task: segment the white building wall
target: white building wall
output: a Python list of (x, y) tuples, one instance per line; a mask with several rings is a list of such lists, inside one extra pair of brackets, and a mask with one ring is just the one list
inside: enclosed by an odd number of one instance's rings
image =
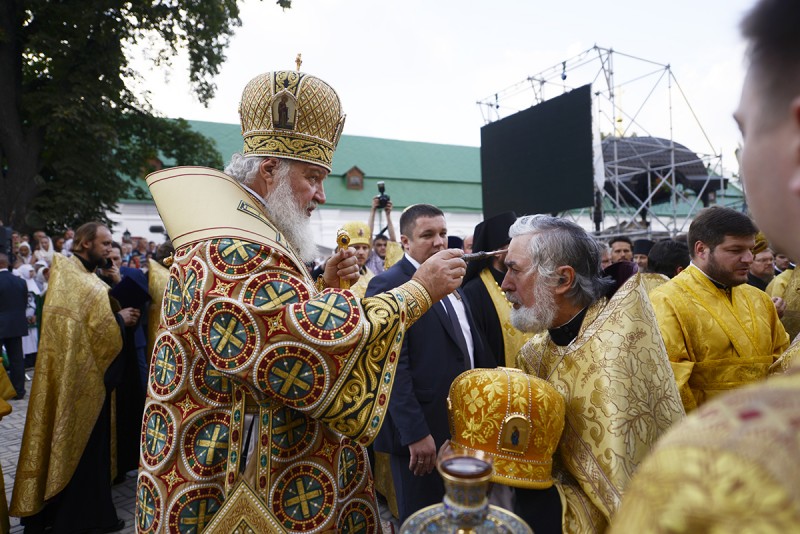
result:
[[(133, 237), (144, 237), (157, 243), (164, 242), (164, 234), (150, 232), (150, 226), (164, 226), (154, 204), (146, 203), (120, 203), (118, 207), (120, 214), (107, 214), (114, 223), (112, 234), (115, 240), (121, 241), (123, 233), (127, 230)], [(337, 230), (346, 222), (355, 220), (368, 221), (369, 210), (355, 210), (319, 208), (313, 212), (311, 219), (311, 225), (317, 245), (322, 249), (331, 249), (335, 247)], [(445, 212), (449, 234), (461, 237), (471, 234), (474, 228), (482, 219), (482, 215), (477, 213), (459, 213)], [(399, 219), (401, 212), (392, 213), (392, 220), (399, 238)], [(384, 220), (379, 221), (376, 214), (374, 233), (386, 225)]]

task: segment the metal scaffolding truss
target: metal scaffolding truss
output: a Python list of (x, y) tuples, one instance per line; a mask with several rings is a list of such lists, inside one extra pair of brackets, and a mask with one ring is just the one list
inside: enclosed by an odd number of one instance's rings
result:
[[(501, 90), (477, 102), (486, 124), (589, 83), (592, 85), (594, 127), (598, 138), (603, 137), (602, 148), (604, 165), (604, 178), (595, 179), (595, 206), (561, 214), (576, 219), (592, 221), (597, 235), (607, 235), (619, 233), (648, 236), (667, 233), (672, 236), (685, 231), (693, 215), (704, 206), (714, 202), (716, 191), (724, 186), (721, 154), (715, 150), (670, 66), (595, 45), (581, 53)], [(704, 145), (702, 151), (691, 150), (676, 141), (676, 137)]]

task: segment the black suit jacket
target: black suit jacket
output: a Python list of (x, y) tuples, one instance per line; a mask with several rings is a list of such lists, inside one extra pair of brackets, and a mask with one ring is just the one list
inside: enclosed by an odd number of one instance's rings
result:
[(28, 325), (26, 317), (26, 309), (28, 301), (28, 292), (26, 282), (6, 269), (1, 269), (0, 274), (0, 338), (25, 337), (28, 333)]
[[(452, 325), (441, 303), (437, 303), (416, 322), (407, 332), (402, 347), (386, 419), (374, 443), (375, 450), (400, 455), (409, 455), (408, 446), (431, 433), (438, 449), (444, 441), (450, 437), (446, 401), (452, 381), (465, 370), (469, 356), (459, 348)], [(395, 288), (410, 280), (416, 269), (405, 257), (401, 261), (372, 279), (365, 295), (370, 296)], [(464, 306), (470, 324), (474, 348), (473, 352), (475, 367), (495, 367), (485, 354), (480, 336), (475, 327), (469, 305)]]

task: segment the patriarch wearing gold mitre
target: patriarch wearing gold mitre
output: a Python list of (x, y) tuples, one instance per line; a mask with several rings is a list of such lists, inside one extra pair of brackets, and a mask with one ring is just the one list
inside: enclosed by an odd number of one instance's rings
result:
[(360, 299), (341, 287), (357, 280), (359, 270), (353, 248), (342, 248), (329, 259), (319, 280), (312, 280), (304, 263), (316, 257), (316, 244), (309, 225), (311, 213), (326, 200), (324, 184), (345, 121), (339, 98), (332, 87), (317, 77), (300, 72), (278, 71), (258, 75), (245, 86), (239, 107), (244, 143), (242, 154), (234, 154), (225, 172), (199, 167), (182, 167), (156, 172), (146, 179), (175, 249), (153, 354), (143, 424), (135, 520), (139, 532), (324, 531), (380, 532), (380, 521), (365, 447), (373, 440), (384, 420), (404, 333), (429, 307), (457, 286), (466, 268), (458, 253), (445, 251), (430, 259), (407, 284), (371, 298)]

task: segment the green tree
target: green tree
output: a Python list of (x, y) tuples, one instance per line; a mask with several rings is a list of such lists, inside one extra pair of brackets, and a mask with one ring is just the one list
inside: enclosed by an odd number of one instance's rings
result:
[(142, 96), (133, 94), (126, 83), (140, 76), (131, 67), (125, 50), (147, 39), (156, 62), (166, 65), (178, 50), (187, 50), (190, 63), (189, 78), (200, 102), (207, 103), (216, 91), (213, 79), (225, 59), (224, 51), (235, 28), (241, 24), (236, 0), (201, 2), (193, 0), (96, 0), (88, 3), (65, 0), (1, 0), (0, 5), (0, 218), (5, 224), (25, 229), (44, 227), (53, 230), (95, 219), (103, 220), (119, 199), (137, 194), (133, 183), (148, 170), (148, 163), (161, 154), (176, 163), (222, 167), (221, 157), (209, 141), (190, 130), (186, 121), (174, 121), (156, 115)]

